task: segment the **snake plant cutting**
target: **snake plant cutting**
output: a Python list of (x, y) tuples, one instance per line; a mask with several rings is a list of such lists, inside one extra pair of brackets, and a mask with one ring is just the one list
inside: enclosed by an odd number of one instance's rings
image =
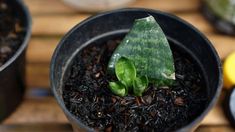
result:
[(172, 85), (175, 79), (175, 70), (173, 56), (168, 42), (166, 37), (161, 28), (152, 15), (147, 17), (135, 20), (134, 24), (132, 28), (120, 44), (115, 50), (109, 62), (108, 66), (108, 70), (111, 74), (115, 73), (118, 79), (118, 82), (110, 82), (109, 86), (112, 92), (117, 95), (122, 96), (126, 96), (129, 92), (133, 92), (135, 96), (141, 96), (148, 86), (149, 82), (157, 86), (167, 86)]

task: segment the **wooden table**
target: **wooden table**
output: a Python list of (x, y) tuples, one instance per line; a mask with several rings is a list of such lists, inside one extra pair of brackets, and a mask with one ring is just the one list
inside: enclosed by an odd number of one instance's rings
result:
[[(27, 52), (27, 90), (25, 98), (21, 105), (17, 109), (15, 112), (0, 125), (0, 131), (4, 131), (8, 132), (15, 131), (36, 131), (40, 132), (49, 131), (55, 131), (59, 132), (66, 131), (72, 131), (68, 121), (61, 110), (50, 92), (49, 79), (49, 66), (51, 57), (54, 50), (62, 36), (75, 25), (92, 14), (79, 12), (65, 5), (59, 0), (24, 0), (31, 12), (33, 19), (33, 32)], [(138, 0), (129, 7), (142, 7), (156, 9), (172, 13), (182, 18), (195, 26), (206, 35), (216, 48), (221, 58), (222, 59), (226, 57), (230, 52), (235, 51), (235, 37), (227, 36), (216, 33), (212, 26), (209, 24), (201, 14), (199, 9), (200, 5), (200, 0)], [(223, 99), (222, 95), (220, 100), (216, 106), (205, 118), (200, 126), (196, 131), (201, 132), (226, 132), (235, 131), (229, 124), (223, 113), (221, 103)], [(43, 95), (35, 95), (35, 91), (40, 91), (44, 93)]]

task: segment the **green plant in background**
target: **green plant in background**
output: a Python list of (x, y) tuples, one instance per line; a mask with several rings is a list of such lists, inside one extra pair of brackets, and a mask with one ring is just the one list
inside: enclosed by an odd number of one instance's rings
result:
[(235, 24), (235, 0), (204, 0), (212, 12), (216, 14), (216, 15), (222, 19), (226, 20), (234, 24)]
[(117, 82), (112, 82), (109, 84), (111, 91), (117, 95), (122, 96), (126, 96), (128, 93), (128, 91), (132, 91), (135, 96), (141, 96), (148, 86), (149, 82), (157, 86), (167, 86), (172, 85), (175, 79), (175, 72), (173, 56), (168, 42), (166, 37), (162, 30), (152, 15), (145, 18), (135, 20), (134, 24), (132, 28), (114, 52), (110, 60), (108, 65), (108, 69), (109, 73), (113, 74), (115, 73), (119, 81)]

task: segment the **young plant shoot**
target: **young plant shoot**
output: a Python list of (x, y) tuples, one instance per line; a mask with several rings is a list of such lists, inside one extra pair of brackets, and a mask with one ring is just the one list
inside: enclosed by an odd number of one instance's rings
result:
[(122, 57), (116, 62), (115, 67), (115, 72), (118, 79), (118, 82), (110, 82), (109, 84), (111, 91), (115, 94), (119, 96), (126, 96), (129, 91), (133, 90), (134, 95), (137, 96), (142, 96), (142, 94), (148, 86), (148, 80), (146, 76), (142, 77), (136, 77), (136, 69), (132, 61), (124, 57)]
[(136, 69), (134, 65), (131, 61), (124, 57), (121, 57), (117, 62), (115, 65), (115, 72), (117, 77), (119, 81), (127, 87), (127, 88), (132, 86), (133, 82), (133, 81), (136, 77)]
[(148, 86), (148, 80), (147, 76), (144, 76), (139, 78), (138, 76), (133, 82), (133, 91), (134, 95), (138, 96), (142, 96), (142, 94), (146, 89)]
[[(117, 90), (121, 87), (125, 86), (126, 93), (120, 92), (123, 94), (118, 94), (121, 93), (117, 91), (112, 93), (122, 96), (125, 96), (128, 92), (128, 91), (132, 90), (135, 96), (141, 96), (148, 86), (149, 82), (157, 86), (167, 86), (172, 85), (175, 79), (175, 70), (173, 56), (168, 42), (166, 37), (161, 28), (152, 15), (145, 18), (135, 20), (134, 24), (132, 28), (114, 52), (109, 62), (108, 67), (108, 71), (111, 73), (115, 73), (119, 81), (115, 86), (113, 82), (109, 84), (112, 91)], [(122, 84), (123, 86), (119, 85)]]

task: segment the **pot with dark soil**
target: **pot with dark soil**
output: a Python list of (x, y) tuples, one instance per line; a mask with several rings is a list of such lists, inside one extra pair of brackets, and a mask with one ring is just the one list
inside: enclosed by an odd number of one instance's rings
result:
[(11, 113), (13, 112), (16, 107), (21, 101), (23, 96), (25, 85), (24, 79), (25, 75), (25, 52), (31, 33), (31, 19), (29, 13), (27, 9), (21, 0), (0, 0), (0, 122)]
[(208, 112), (214, 105), (219, 95), (222, 85), (222, 76), (220, 60), (215, 50), (209, 41), (197, 30), (189, 24), (182, 20), (174, 16), (158, 11), (146, 9), (135, 8), (117, 10), (100, 14), (87, 19), (76, 26), (64, 37), (56, 49), (52, 59), (50, 76), (52, 89), (59, 104), (71, 123), (75, 131), (190, 131), (195, 129)]

